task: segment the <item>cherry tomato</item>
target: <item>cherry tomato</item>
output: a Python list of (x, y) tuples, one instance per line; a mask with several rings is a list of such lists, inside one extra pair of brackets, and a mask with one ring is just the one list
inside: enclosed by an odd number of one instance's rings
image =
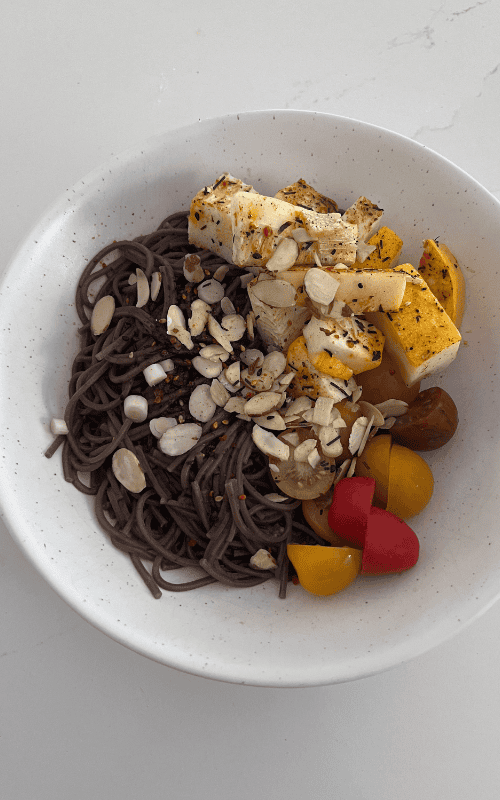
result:
[(333, 496), (333, 491), (331, 488), (329, 491), (314, 499), (307, 499), (302, 501), (302, 509), (304, 517), (309, 526), (321, 537), (333, 545), (344, 545), (343, 540), (333, 531), (328, 522), (328, 515)]
[(406, 386), (401, 376), (397, 365), (392, 359), (388, 352), (384, 348), (381, 364), (374, 369), (356, 375), (356, 383), (363, 388), (362, 398), (374, 405), (390, 399), (399, 399), (411, 403), (419, 392), (420, 382), (411, 387)]
[(419, 451), (428, 451), (436, 449), (447, 443), (453, 437), (458, 425), (458, 412), (454, 401), (446, 391), (438, 387), (433, 387), (420, 392), (410, 404), (405, 414), (397, 418), (391, 429), (391, 435), (394, 441), (401, 445)]
[(386, 510), (403, 519), (407, 519), (419, 513), (423, 510), (432, 497), (434, 485), (433, 475), (430, 468), (423, 458), (413, 451), (398, 444), (393, 444), (390, 453), (389, 476), (388, 497)]
[(368, 442), (361, 456), (357, 459), (355, 473), (358, 476), (375, 478), (376, 484), (373, 505), (386, 510), (403, 519), (407, 519), (421, 512), (428, 503), (432, 496), (434, 484), (432, 473), (429, 466), (419, 454), (407, 448), (392, 442), (392, 437), (388, 434), (380, 434)]
[(336, 547), (313, 545), (289, 544), (287, 548), (288, 556), (297, 573), (301, 586), (313, 595), (328, 596), (337, 593), (352, 583), (361, 569), (362, 551), (348, 547)]

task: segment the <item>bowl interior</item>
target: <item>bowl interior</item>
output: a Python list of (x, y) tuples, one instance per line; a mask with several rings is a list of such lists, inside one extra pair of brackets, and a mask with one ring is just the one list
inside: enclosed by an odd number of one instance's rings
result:
[[(48, 582), (85, 619), (121, 643), (160, 662), (191, 673), (227, 681), (273, 686), (304, 686), (342, 682), (375, 673), (417, 655), (456, 633), (496, 600), (500, 590), (500, 545), (493, 522), (500, 509), (498, 481), (500, 452), (497, 401), (499, 387), (499, 338), (495, 333), (499, 293), (496, 247), (500, 225), (500, 204), (473, 179), (445, 159), (410, 140), (370, 125), (330, 115), (296, 111), (248, 112), (207, 121), (154, 138), (97, 169), (62, 196), (27, 237), (4, 275), (0, 298), (0, 403), (1, 497), (4, 519), (14, 537)], [(226, 169), (268, 195), (301, 177), (346, 207), (362, 193), (384, 208), (384, 221), (405, 240), (401, 260), (418, 265), (422, 239), (438, 237), (451, 248), (463, 268), (467, 285), (467, 306), (462, 328), (464, 343), (448, 372), (425, 383), (446, 387), (458, 406), (461, 426), (449, 445), (427, 456), (437, 485), (431, 505), (411, 523), (421, 542), (421, 556), (416, 568), (399, 576), (357, 579), (347, 590), (331, 598), (316, 598), (292, 586), (286, 600), (279, 600), (274, 582), (242, 592), (214, 585), (180, 595), (164, 593), (160, 601), (153, 600), (125, 556), (113, 549), (97, 526), (90, 501), (63, 481), (58, 455), (49, 461), (42, 454), (52, 439), (48, 422), (64, 410), (71, 357), (76, 351), (77, 317), (73, 307), (74, 289), (84, 262), (107, 242), (149, 232), (170, 212), (188, 208), (192, 195)]]

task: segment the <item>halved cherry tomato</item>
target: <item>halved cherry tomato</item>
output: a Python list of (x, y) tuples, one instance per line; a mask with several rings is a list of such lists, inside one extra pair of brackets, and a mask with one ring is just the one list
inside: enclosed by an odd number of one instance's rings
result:
[(301, 586), (310, 593), (321, 596), (327, 596), (337, 593), (352, 583), (360, 571), (362, 555), (360, 550), (348, 547), (337, 547), (314, 545), (288, 544), (287, 549), (288, 556), (297, 573)]

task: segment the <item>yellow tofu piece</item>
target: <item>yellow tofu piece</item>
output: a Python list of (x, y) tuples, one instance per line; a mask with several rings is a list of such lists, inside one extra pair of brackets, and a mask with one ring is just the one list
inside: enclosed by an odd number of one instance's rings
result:
[(446, 245), (439, 243), (432, 239), (426, 239), (423, 244), (424, 250), (419, 264), (418, 271), (456, 326), (460, 327), (463, 315), (465, 303), (465, 281), (459, 265), (455, 257)]
[(403, 242), (397, 234), (386, 226), (382, 226), (368, 241), (369, 245), (375, 246), (375, 250), (370, 254), (366, 258), (363, 262), (356, 261), (352, 268), (355, 269), (387, 269), (391, 268), (398, 258), (401, 252)]
[(334, 200), (323, 195), (306, 183), (303, 179), (299, 179), (298, 181), (282, 189), (276, 193), (275, 197), (297, 206), (321, 213), (335, 213), (339, 211), (337, 204)]
[(351, 378), (353, 372), (347, 366), (344, 378), (335, 378), (316, 369), (310, 360), (304, 336), (300, 336), (290, 344), (287, 354), (287, 362), (289, 366), (295, 373), (295, 377), (290, 385), (289, 390), (292, 396), (297, 397), (305, 395), (315, 400), (320, 396), (333, 398), (336, 403), (351, 396), (356, 384)]
[(404, 272), (412, 279), (408, 282), (400, 310), (395, 312), (372, 312), (365, 315), (385, 336), (385, 347), (398, 365), (403, 379), (407, 386), (411, 386), (431, 374), (445, 369), (455, 359), (461, 339), (460, 333), (446, 312), (417, 271), (409, 263), (393, 268), (398, 271)]

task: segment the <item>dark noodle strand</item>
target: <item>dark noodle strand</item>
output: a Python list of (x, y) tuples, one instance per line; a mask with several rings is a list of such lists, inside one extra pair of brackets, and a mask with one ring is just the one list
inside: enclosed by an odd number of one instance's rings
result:
[[(214, 341), (207, 331), (193, 339), (193, 348), (187, 348), (166, 330), (169, 306), (177, 304), (189, 320), (191, 302), (197, 297), (197, 286), (185, 281), (183, 270), (185, 256), (196, 251), (188, 242), (186, 213), (177, 213), (163, 220), (157, 230), (130, 241), (116, 241), (101, 249), (82, 270), (76, 293), (76, 308), (80, 322), (80, 348), (73, 361), (68, 389), (69, 397), (64, 416), (69, 433), (55, 438), (45, 454), (49, 459), (62, 445), (63, 477), (81, 492), (93, 497), (96, 519), (113, 546), (127, 555), (154, 598), (160, 598), (162, 591), (183, 592), (218, 582), (237, 588), (256, 586), (274, 577), (278, 581), (280, 597), (285, 597), (289, 575), (287, 543), (294, 539), (321, 543), (320, 538), (304, 525), (299, 502), (292, 499), (279, 503), (266, 496), (277, 491), (265, 456), (254, 447), (251, 434), (252, 423), (229, 414), (221, 406), (207, 423), (202, 423), (200, 440), (184, 454), (172, 457), (161, 451), (148, 423), (159, 416), (173, 417), (178, 423), (194, 421), (189, 410), (189, 398), (195, 388), (208, 381), (192, 367), (192, 360), (204, 346)], [(220, 279), (238, 314), (245, 316), (250, 309), (248, 294), (241, 282), (241, 271), (206, 250), (198, 253), (207, 277), (223, 266), (228, 268)], [(146, 479), (146, 488), (138, 494), (128, 491), (116, 478), (112, 466), (113, 453), (124, 447), (135, 455)], [(110, 293), (115, 299), (115, 311), (107, 330), (98, 337), (91, 334), (90, 319), (95, 302)], [(161, 279), (158, 297), (137, 308), (137, 288), (129, 278), (139, 267), (149, 277), (157, 271)], [(140, 424), (124, 417), (122, 405), (129, 393), (144, 396), (148, 406), (147, 420)], [(174, 369), (160, 385), (148, 386), (142, 371), (166, 359), (174, 362)], [(275, 570), (260, 570), (250, 565), (250, 557), (265, 547), (278, 563)], [(164, 572), (188, 567), (197, 569), (201, 577), (173, 582), (165, 579)], [(234, 346), (233, 361), (244, 348), (265, 348), (257, 331), (252, 339), (247, 335)], [(220, 304), (212, 304), (211, 314), (220, 314)]]

